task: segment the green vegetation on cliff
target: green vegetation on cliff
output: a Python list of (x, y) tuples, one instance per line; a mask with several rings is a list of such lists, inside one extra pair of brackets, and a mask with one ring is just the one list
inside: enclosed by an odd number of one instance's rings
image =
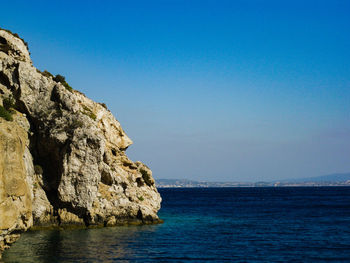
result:
[(73, 91), (72, 87), (66, 82), (65, 77), (59, 74), (57, 74), (53, 79), (54, 81), (59, 82), (68, 90), (71, 92)]
[(11, 97), (3, 99), (3, 106), (0, 106), (0, 117), (8, 121), (12, 121), (13, 119), (12, 115), (14, 112), (13, 108), (15, 107), (14, 103), (14, 99)]
[(8, 121), (12, 121), (13, 120), (12, 113), (7, 110), (2, 106), (0, 104), (0, 117)]

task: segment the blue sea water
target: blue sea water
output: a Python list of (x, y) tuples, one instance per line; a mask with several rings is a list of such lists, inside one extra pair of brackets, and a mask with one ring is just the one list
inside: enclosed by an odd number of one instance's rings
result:
[(270, 188), (193, 188), (159, 189), (163, 199), (162, 208), (159, 214), (165, 223), (158, 225), (135, 226), (59, 231), (34, 231), (23, 234), (18, 242), (4, 254), (3, 261), (7, 263), (14, 262), (169, 262), (324, 262), (350, 262), (350, 187), (312, 187)]

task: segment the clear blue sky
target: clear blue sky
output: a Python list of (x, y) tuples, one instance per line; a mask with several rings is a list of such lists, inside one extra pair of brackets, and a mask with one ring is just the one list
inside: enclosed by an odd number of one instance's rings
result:
[(35, 66), (42, 70), (46, 69), (55, 74), (63, 74), (72, 87), (81, 91), (94, 100), (106, 103), (135, 143), (126, 152), (132, 159), (143, 161), (152, 168), (155, 178), (184, 178), (215, 181), (254, 181), (316, 176), (336, 172), (350, 172), (350, 1), (298, 1), (247, 0), (243, 1), (190, 1), (28, 1), (6, 0), (1, 3), (0, 26), (18, 33), (28, 42)]

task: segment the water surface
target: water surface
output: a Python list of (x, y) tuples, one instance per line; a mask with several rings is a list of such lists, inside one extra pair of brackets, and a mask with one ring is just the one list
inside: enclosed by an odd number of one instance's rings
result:
[(200, 188), (160, 189), (163, 200), (160, 216), (165, 222), (159, 225), (134, 226), (60, 231), (34, 231), (25, 233), (4, 255), (4, 262), (144, 262), (223, 262), (227, 261), (244, 262), (313, 262), (321, 261), (350, 262), (350, 187), (302, 187), (300, 188)]

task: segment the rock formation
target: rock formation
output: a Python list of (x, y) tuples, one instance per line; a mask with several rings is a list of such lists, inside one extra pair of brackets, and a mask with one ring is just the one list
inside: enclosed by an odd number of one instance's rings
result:
[(40, 72), (33, 65), (25, 42), (16, 35), (6, 30), (0, 30), (0, 239), (0, 252), (16, 240), (21, 232), (33, 227), (108, 226), (129, 223), (160, 223), (157, 212), (160, 208), (161, 199), (155, 185), (151, 170), (141, 162), (133, 162), (126, 156), (125, 151), (132, 143), (118, 122), (104, 104), (97, 103), (89, 99), (83, 94), (73, 89), (65, 82), (47, 72)]

